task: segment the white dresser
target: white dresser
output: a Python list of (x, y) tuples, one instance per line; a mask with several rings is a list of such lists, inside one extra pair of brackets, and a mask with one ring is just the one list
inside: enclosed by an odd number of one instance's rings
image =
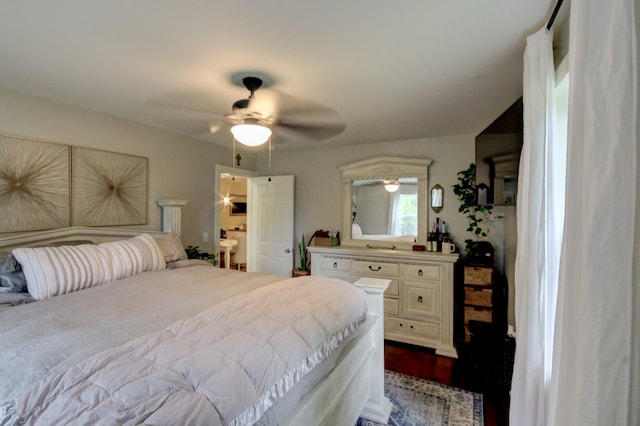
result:
[(311, 274), (339, 278), (352, 282), (362, 277), (377, 277), (391, 280), (384, 299), (384, 335), (386, 339), (434, 348), (437, 354), (457, 358), (457, 352), (453, 344), (454, 290), (454, 265), (458, 259), (458, 255), (400, 250), (384, 250), (342, 246), (330, 247), (311, 246), (307, 249), (311, 254)]

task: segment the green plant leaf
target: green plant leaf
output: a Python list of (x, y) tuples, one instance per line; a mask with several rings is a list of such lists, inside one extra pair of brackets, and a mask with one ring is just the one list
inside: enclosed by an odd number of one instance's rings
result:
[(467, 230), (478, 239), (489, 235), (490, 229), (485, 229), (480, 225), (486, 220), (492, 222), (503, 218), (503, 216), (493, 216), (492, 213), (494, 206), (490, 205), (484, 206), (477, 205), (476, 167), (475, 163), (471, 163), (468, 168), (457, 173), (458, 183), (452, 186), (454, 193), (460, 202), (458, 212), (464, 214), (469, 224)]

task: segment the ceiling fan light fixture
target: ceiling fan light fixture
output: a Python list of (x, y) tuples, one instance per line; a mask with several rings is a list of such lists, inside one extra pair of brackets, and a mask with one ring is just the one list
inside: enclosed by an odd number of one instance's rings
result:
[(396, 180), (384, 180), (384, 186), (385, 190), (392, 193), (397, 191), (399, 189), (400, 185), (398, 181)]
[(272, 132), (269, 128), (259, 124), (239, 124), (231, 127), (231, 132), (237, 141), (245, 145), (255, 147), (263, 144), (267, 142), (271, 136)]

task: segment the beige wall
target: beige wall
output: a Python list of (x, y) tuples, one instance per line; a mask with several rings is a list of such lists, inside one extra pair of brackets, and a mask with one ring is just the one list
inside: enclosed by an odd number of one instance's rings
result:
[[(204, 249), (211, 249), (211, 243), (202, 243), (202, 233), (209, 233), (216, 232), (213, 223), (214, 205), (214, 167), (216, 163), (231, 166), (232, 154), (230, 149), (128, 121), (113, 116), (0, 89), (0, 133), (23, 136), (71, 145), (94, 148), (147, 157), (149, 161), (148, 213), (149, 223), (145, 226), (128, 227), (142, 229), (159, 230), (161, 226), (161, 211), (155, 200), (171, 198), (185, 199), (189, 202), (183, 209), (182, 238), (185, 245), (198, 245)], [(256, 154), (243, 152), (243, 167), (256, 168)]]

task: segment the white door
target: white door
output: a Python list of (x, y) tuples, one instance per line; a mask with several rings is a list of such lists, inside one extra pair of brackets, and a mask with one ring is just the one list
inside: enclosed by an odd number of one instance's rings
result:
[(247, 193), (248, 210), (247, 215), (249, 234), (248, 250), (249, 256), (247, 267), (249, 272), (261, 272), (292, 276), (294, 249), (294, 175), (287, 176), (255, 177), (248, 178)]

